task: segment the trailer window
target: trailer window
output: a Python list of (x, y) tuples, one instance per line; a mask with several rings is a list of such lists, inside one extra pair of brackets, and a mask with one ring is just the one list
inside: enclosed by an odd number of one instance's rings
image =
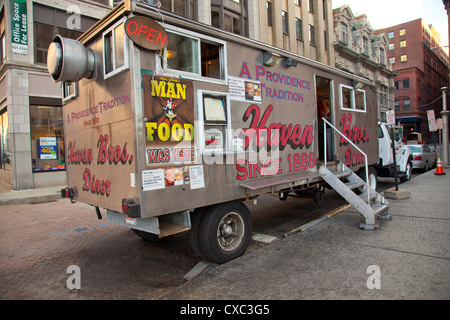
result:
[(204, 77), (216, 79), (225, 80), (224, 53), (225, 44), (217, 40), (203, 36), (191, 34), (187, 35), (171, 31), (168, 32), (169, 40), (168, 46), (164, 51), (163, 67), (166, 73), (175, 73), (186, 77)]
[(222, 93), (216, 93), (199, 91), (198, 98), (200, 103), (199, 110), (199, 120), (201, 125), (202, 131), (200, 135), (202, 149), (201, 152), (218, 152), (225, 151), (228, 149), (229, 137), (227, 136), (230, 131), (229, 124), (230, 126), (229, 117), (229, 100), (227, 95)]
[(340, 84), (340, 105), (341, 109), (346, 110), (365, 112), (366, 110), (366, 102), (365, 91), (361, 89), (354, 89), (353, 87)]
[(128, 45), (127, 38), (124, 32), (123, 19), (115, 24), (103, 33), (103, 59), (104, 75), (105, 79), (106, 79), (128, 68)]

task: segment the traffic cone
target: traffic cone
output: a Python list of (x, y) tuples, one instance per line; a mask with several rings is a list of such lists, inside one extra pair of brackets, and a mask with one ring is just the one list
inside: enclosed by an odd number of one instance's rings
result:
[(444, 175), (447, 174), (443, 172), (442, 163), (440, 159), (440, 157), (438, 157), (436, 169), (435, 175)]

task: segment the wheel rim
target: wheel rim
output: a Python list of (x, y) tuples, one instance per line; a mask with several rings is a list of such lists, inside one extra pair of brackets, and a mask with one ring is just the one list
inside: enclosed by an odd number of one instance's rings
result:
[(377, 186), (377, 180), (375, 175), (373, 174), (369, 174), (369, 179), (368, 186), (374, 190), (376, 190)]
[(217, 237), (218, 243), (221, 249), (229, 252), (234, 250), (239, 247), (242, 242), (244, 235), (245, 225), (243, 220), (241, 216), (234, 212), (226, 214), (219, 223), (217, 230)]
[(411, 177), (411, 174), (412, 168), (410, 163), (408, 163), (406, 169), (406, 175), (408, 181)]

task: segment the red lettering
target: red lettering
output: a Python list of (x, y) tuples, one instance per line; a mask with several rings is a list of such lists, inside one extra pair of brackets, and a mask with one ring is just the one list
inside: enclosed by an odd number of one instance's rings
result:
[(82, 188), (83, 191), (89, 191), (93, 194), (95, 194), (106, 195), (108, 198), (111, 193), (111, 181), (107, 180), (102, 180), (96, 179), (95, 173), (91, 179), (91, 172), (89, 168), (86, 168), (83, 173), (83, 176), (84, 184)]
[(266, 109), (260, 121), (259, 120), (261, 111), (257, 105), (250, 105), (247, 109), (243, 117), (244, 122), (248, 120), (252, 115), (252, 119), (249, 128), (244, 128), (242, 131), (245, 137), (244, 140), (244, 149), (248, 149), (251, 143), (256, 139), (256, 150), (258, 151), (260, 147), (267, 146), (267, 150), (278, 147), (282, 150), (289, 144), (293, 149), (306, 147), (309, 148), (313, 142), (313, 127), (309, 125), (305, 126), (303, 130), (299, 124), (292, 125), (294, 124), (271, 123), (267, 128), (266, 124), (273, 109), (273, 105), (269, 105)]
[[(345, 114), (341, 117), (340, 124), (342, 133), (350, 140), (354, 143), (360, 143), (360, 142), (364, 143), (369, 141), (370, 137), (367, 133), (367, 128), (365, 124), (363, 129), (361, 126), (352, 125), (352, 114)], [(340, 141), (340, 145), (348, 146), (348, 143), (345, 138), (341, 137)]]
[(148, 27), (142, 24), (141, 25), (139, 28), (139, 32), (138, 30), (137, 36), (139, 37), (141, 33), (142, 33), (146, 34), (148, 31)]
[(91, 163), (93, 158), (91, 149), (77, 149), (75, 148), (76, 144), (76, 141), (70, 141), (68, 147), (68, 163), (71, 164), (89, 164)]
[[(136, 21), (129, 21), (131, 22), (127, 23), (127, 29), (128, 33), (133, 34), (135, 34), (136, 33), (138, 29), (138, 25)], [(133, 24), (135, 25), (135, 29), (133, 33), (130, 29), (130, 25)]]
[(99, 150), (97, 161), (98, 164), (104, 164), (108, 160), (109, 164), (113, 164), (117, 165), (120, 161), (121, 164), (125, 164), (128, 160), (130, 165), (133, 160), (133, 156), (127, 153), (127, 145), (126, 141), (122, 149), (120, 146), (115, 146), (111, 145), (107, 148), (109, 137), (108, 139), (108, 135), (100, 135), (99, 140), (98, 138), (97, 146)]

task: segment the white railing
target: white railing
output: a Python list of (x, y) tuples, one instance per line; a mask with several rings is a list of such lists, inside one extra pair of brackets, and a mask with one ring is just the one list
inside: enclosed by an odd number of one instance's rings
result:
[(324, 163), (325, 169), (327, 166), (327, 133), (326, 135), (327, 124), (333, 129), (355, 148), (361, 153), (364, 155), (365, 159), (365, 167), (366, 181), (365, 181), (367, 197), (367, 203), (370, 208), (370, 195), (369, 184), (368, 163), (368, 159), (366, 153), (364, 152), (357, 146), (351, 141), (341, 132), (329, 122), (329, 121), (322, 117), (322, 118), (324, 122)]

